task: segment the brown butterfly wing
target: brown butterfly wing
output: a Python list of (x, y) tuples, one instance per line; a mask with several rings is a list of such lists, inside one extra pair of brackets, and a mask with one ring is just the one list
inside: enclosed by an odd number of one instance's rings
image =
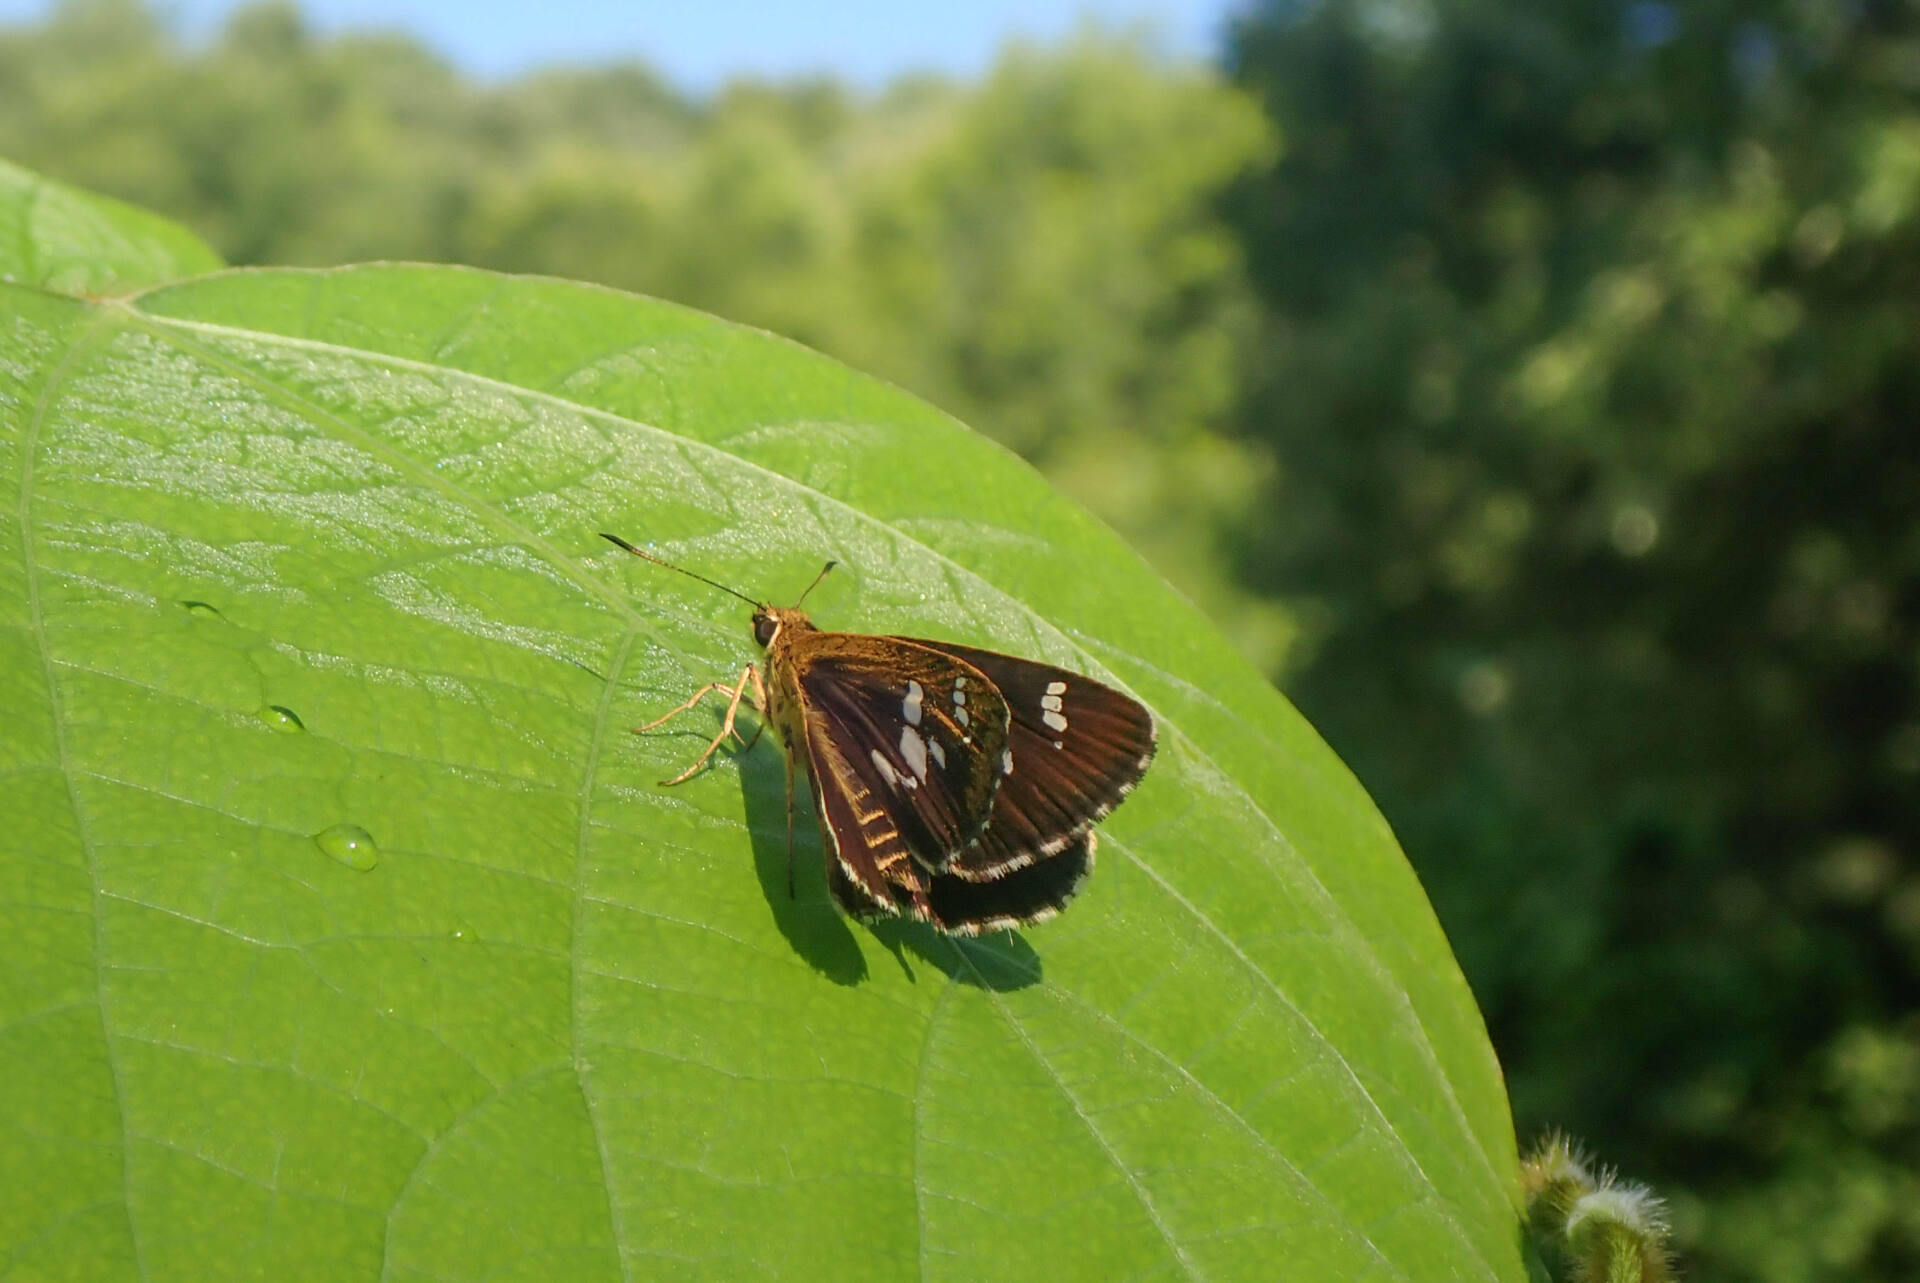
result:
[(972, 935), (1044, 921), (1060, 912), (1092, 871), (1097, 834), (1087, 828), (1051, 856), (1013, 868), (992, 879), (972, 880), (954, 873), (935, 874), (927, 894), (927, 914), (934, 925), (951, 934)]
[[(995, 794), (990, 822), (978, 839), (942, 868), (945, 873), (973, 883), (997, 880), (1079, 848), (1081, 838), (1139, 783), (1155, 754), (1157, 731), (1151, 714), (1135, 699), (1078, 673), (1030, 660), (946, 642), (903, 639), (940, 652), (979, 670), (992, 682), (1010, 711), (1009, 769)], [(1093, 847), (1087, 842), (1085, 863), (1090, 867)]]
[(896, 639), (846, 633), (816, 633), (789, 652), (825, 846), (834, 854), (840, 879), (861, 893), (839, 897), (850, 912), (897, 912), (926, 919), (927, 870), (946, 864), (978, 838), (988, 824), (1007, 746), (1009, 715), (993, 684), (963, 660)]
[(829, 867), (829, 883), (843, 909), (853, 915), (902, 914), (924, 921), (927, 875), (912, 858), (887, 808), (876, 804), (872, 790), (854, 772), (837, 746), (810, 726), (808, 737), (809, 773)]
[(927, 867), (938, 867), (975, 841), (987, 826), (1007, 744), (1009, 714), (997, 691), (971, 665), (935, 650), (889, 638), (840, 633), (820, 633), (795, 655), (796, 683), (802, 697), (810, 741), (822, 735), (837, 748), (846, 767), (887, 813), (911, 854)]
[(903, 906), (877, 901), (837, 863), (829, 872), (829, 884), (838, 903), (849, 915), (866, 918), (903, 914), (924, 921), (949, 934), (970, 936), (1044, 921), (1060, 913), (1092, 870), (1097, 834), (1088, 829), (1052, 858), (1028, 864), (994, 880), (972, 881), (949, 874), (932, 874), (929, 887), (914, 891)]

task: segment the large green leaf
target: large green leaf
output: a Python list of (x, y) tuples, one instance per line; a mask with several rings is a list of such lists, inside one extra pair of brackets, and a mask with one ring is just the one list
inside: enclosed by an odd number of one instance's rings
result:
[[(1517, 1279), (1510, 1121), (1486, 1034), (1426, 902), (1377, 811), (1310, 729), (1136, 558), (1012, 457), (912, 398), (781, 340), (655, 301), (564, 283), (437, 267), (223, 273), (116, 302), (0, 285), (0, 492), (18, 504), (0, 528), (0, 816), (0, 1277), (897, 1278)], [(811, 823), (801, 822), (799, 898), (786, 896), (783, 768), (770, 740), (670, 791), (653, 784), (696, 753), (716, 714), (663, 737), (626, 731), (753, 657), (741, 603), (607, 548), (608, 528), (775, 600), (790, 599), (829, 554), (844, 563), (808, 603), (824, 626), (944, 635), (1059, 661), (1127, 684), (1160, 716), (1162, 753), (1140, 790), (1106, 823), (1099, 872), (1063, 919), (973, 943), (847, 923), (827, 903)]]

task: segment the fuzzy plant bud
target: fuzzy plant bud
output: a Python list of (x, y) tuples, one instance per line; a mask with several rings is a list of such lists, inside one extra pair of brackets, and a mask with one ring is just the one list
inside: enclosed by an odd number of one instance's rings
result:
[(1563, 1266), (1558, 1275), (1571, 1283), (1672, 1283), (1674, 1276), (1667, 1246), (1668, 1227), (1662, 1202), (1642, 1185), (1620, 1182), (1612, 1172), (1596, 1168), (1567, 1137), (1555, 1134), (1542, 1141), (1521, 1165), (1521, 1181), (1530, 1230), (1546, 1256)]

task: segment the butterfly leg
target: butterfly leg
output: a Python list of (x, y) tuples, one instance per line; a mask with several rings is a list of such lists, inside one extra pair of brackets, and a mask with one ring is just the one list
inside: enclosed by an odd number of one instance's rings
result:
[[(676, 785), (683, 782), (702, 768), (717, 749), (730, 736), (740, 738), (734, 726), (741, 702), (750, 688), (754, 692), (756, 709), (764, 710), (766, 702), (764, 689), (756, 667), (748, 664), (733, 687), (715, 682), (703, 687), (682, 706), (646, 725), (635, 729), (635, 734), (648, 731), (693, 708), (709, 691), (720, 690), (730, 696), (722, 726), (719, 732), (695, 761), (677, 777), (659, 782), (663, 787)], [(760, 732), (757, 727), (753, 736), (742, 741), (743, 751), (756, 741)]]
[(794, 864), (794, 814), (795, 810), (794, 769), (794, 751), (790, 746), (785, 756), (786, 768), (787, 865), (787, 886), (790, 901), (796, 898)]
[[(710, 682), (696, 690), (684, 703), (660, 717), (641, 726), (632, 728), (632, 733), (639, 734), (650, 731), (691, 710), (709, 693), (717, 690), (736, 702), (739, 698), (738, 687), (719, 682)], [(756, 701), (755, 708), (761, 707), (764, 701)], [(759, 735), (756, 728), (755, 739)], [(748, 747), (753, 741), (747, 741)]]

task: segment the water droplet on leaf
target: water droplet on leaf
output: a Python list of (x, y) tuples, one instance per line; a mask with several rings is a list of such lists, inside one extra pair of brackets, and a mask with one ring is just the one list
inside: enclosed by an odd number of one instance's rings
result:
[(278, 705), (262, 705), (255, 714), (263, 723), (276, 730), (285, 733), (297, 733), (305, 731), (304, 723), (291, 709)]
[(372, 836), (361, 826), (340, 822), (314, 835), (314, 841), (321, 851), (338, 862), (354, 869), (365, 871), (373, 869), (378, 863), (379, 853)]

